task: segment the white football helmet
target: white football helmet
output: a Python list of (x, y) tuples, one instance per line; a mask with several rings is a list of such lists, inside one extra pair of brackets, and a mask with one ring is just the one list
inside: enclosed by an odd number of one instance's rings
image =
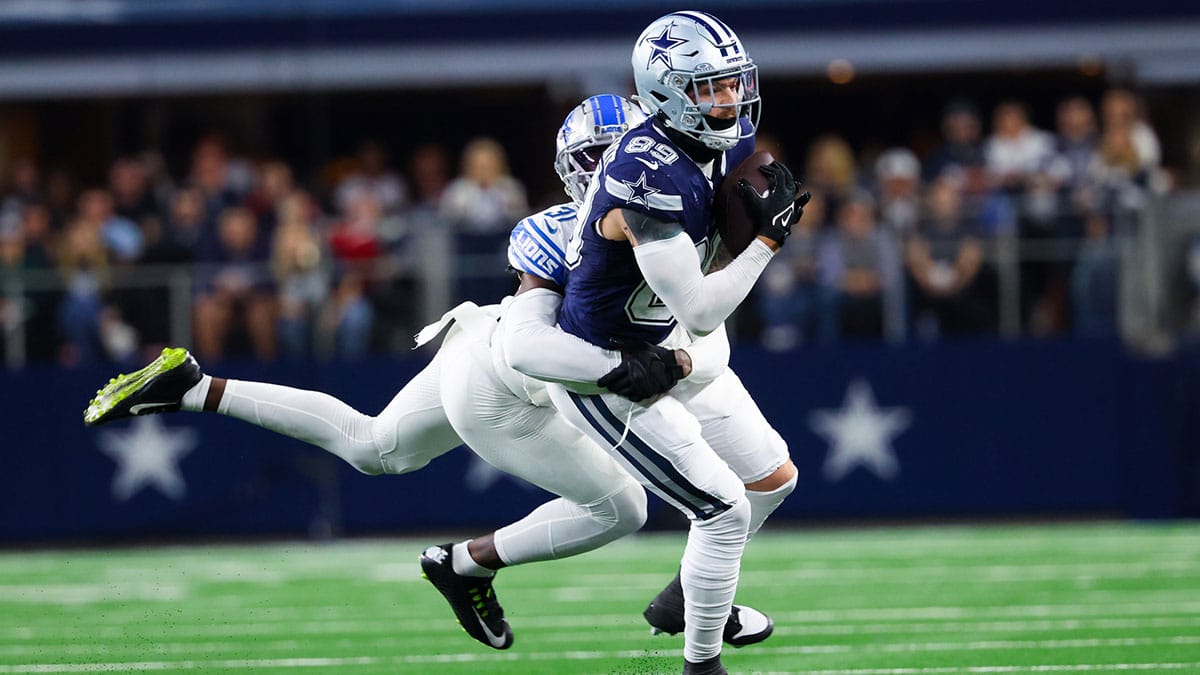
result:
[[(664, 16), (651, 23), (637, 40), (631, 57), (638, 95), (635, 100), (650, 113), (662, 112), (667, 125), (715, 150), (728, 150), (743, 138), (752, 136), (757, 126), (760, 106), (756, 68), (736, 34), (724, 23), (712, 15), (698, 11), (679, 11)], [(713, 104), (713, 82), (737, 77), (734, 103)], [(719, 120), (711, 115), (713, 108), (734, 107), (738, 114), (733, 120)], [(749, 130), (742, 130), (741, 118), (749, 120)], [(698, 94), (707, 96), (707, 102), (697, 103)]]
[(577, 205), (582, 204), (590, 179), (605, 149), (631, 128), (640, 124), (646, 119), (645, 113), (630, 101), (614, 94), (603, 94), (587, 98), (570, 112), (557, 133), (555, 168), (564, 185), (565, 192)]

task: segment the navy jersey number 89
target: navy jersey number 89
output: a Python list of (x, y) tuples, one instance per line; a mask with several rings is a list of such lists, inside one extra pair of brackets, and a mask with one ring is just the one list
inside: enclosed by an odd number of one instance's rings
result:
[[(728, 170), (736, 166), (753, 152), (754, 137), (743, 138), (734, 148), (719, 155), (710, 167), (701, 168), (668, 140), (650, 119), (632, 130), (607, 150), (590, 185), (566, 253), (569, 275), (559, 323), (565, 331), (606, 349), (625, 342), (663, 342), (676, 324), (674, 316), (648, 286), (638, 268), (630, 242), (606, 240), (599, 232), (599, 220), (612, 209), (628, 209), (646, 214), (660, 221), (678, 222), (697, 248), (700, 264), (706, 267), (716, 249), (711, 213), (712, 199)], [(744, 127), (749, 127), (747, 120), (739, 120)]]

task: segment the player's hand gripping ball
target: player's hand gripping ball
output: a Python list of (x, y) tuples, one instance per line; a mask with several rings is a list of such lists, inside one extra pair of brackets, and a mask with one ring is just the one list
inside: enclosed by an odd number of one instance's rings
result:
[(760, 151), (752, 154), (727, 175), (714, 201), (713, 212), (716, 225), (723, 241), (732, 255), (739, 255), (757, 236), (762, 235), (781, 245), (790, 234), (792, 225), (800, 219), (803, 207), (811, 197), (808, 192), (798, 195), (799, 186), (786, 166), (774, 159), (768, 152)]

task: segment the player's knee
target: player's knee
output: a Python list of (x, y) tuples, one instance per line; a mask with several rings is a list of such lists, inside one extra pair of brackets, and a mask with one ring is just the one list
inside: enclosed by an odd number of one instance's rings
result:
[(647, 497), (644, 489), (634, 481), (630, 481), (626, 488), (612, 497), (611, 502), (613, 510), (614, 524), (613, 528), (616, 538), (630, 534), (640, 529), (645, 523), (647, 519)]
[(355, 448), (353, 452), (343, 455), (348, 463), (357, 470), (364, 474), (374, 476), (386, 473), (378, 452), (371, 448)]
[(751, 506), (749, 502), (744, 496), (740, 496), (721, 512), (709, 518), (697, 521), (697, 525), (709, 533), (709, 537), (714, 537), (731, 544), (739, 540), (744, 544), (748, 531), (751, 519)]

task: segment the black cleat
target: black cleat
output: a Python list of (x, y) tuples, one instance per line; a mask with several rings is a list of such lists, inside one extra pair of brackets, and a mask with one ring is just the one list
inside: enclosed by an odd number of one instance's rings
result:
[[(642, 614), (651, 627), (651, 633), (676, 635), (685, 629), (683, 592), (679, 574), (655, 597)], [(734, 647), (741, 647), (765, 641), (773, 632), (773, 620), (764, 613), (748, 606), (734, 605), (725, 627), (722, 641)]]
[(83, 413), (86, 426), (98, 426), (113, 421), (136, 416), (180, 410), (183, 395), (202, 379), (203, 375), (196, 361), (184, 348), (165, 348), (159, 357), (145, 367), (133, 373), (119, 375), (98, 391)]
[(719, 653), (718, 655), (697, 663), (690, 662), (685, 660), (683, 672), (684, 675), (727, 675), (727, 671), (721, 662)]
[(477, 577), (456, 574), (452, 565), (452, 544), (429, 546), (420, 556), (423, 577), (431, 582), (446, 599), (454, 612), (459, 623), (470, 636), (489, 647), (500, 650), (509, 648), (513, 642), (513, 634), (494, 592), (491, 577)]

